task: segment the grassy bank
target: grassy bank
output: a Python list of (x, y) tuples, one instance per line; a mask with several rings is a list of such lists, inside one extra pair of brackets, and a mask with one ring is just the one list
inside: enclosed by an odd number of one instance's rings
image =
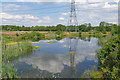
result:
[(16, 72), (17, 71), (14, 67), (14, 64), (11, 64), (11, 61), (15, 61), (14, 60), (19, 58), (21, 55), (21, 57), (30, 55), (34, 52), (32, 51), (36, 48), (31, 44), (33, 43), (27, 42), (15, 42), (13, 46), (13, 44), (11, 45), (12, 44), (8, 45), (9, 43), (10, 42), (3, 41), (2, 44), (2, 78), (10, 78), (17, 77)]
[(120, 65), (119, 67), (120, 63), (120, 52), (119, 48), (120, 48), (119, 46), (120, 42), (119, 38), (117, 34), (116, 34), (112, 36), (110, 36), (99, 38), (98, 43), (102, 48), (97, 51), (98, 55), (97, 53), (98, 65), (98, 71), (91, 71), (90, 73), (88, 72), (90, 78), (107, 78), (111, 79), (118, 80), (120, 79)]

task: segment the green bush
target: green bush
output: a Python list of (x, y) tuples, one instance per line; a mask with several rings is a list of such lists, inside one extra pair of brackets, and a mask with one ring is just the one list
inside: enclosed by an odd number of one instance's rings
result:
[(57, 36), (58, 35), (62, 34), (62, 31), (58, 30), (59, 31), (56, 31)]
[(17, 32), (16, 34), (17, 38), (19, 35)]
[(118, 35), (114, 35), (116, 36), (112, 36), (112, 38), (108, 39), (105, 44), (102, 44), (102, 48), (97, 52), (99, 53), (98, 56), (99, 69), (103, 72), (103, 77), (106, 78), (111, 78), (119, 80), (120, 78), (120, 55), (119, 50), (120, 46), (119, 48), (120, 41), (118, 37)]
[(27, 40), (38, 41), (44, 38), (45, 38), (45, 34), (42, 34), (38, 32), (32, 32), (30, 33), (25, 33), (21, 35), (21, 39)]

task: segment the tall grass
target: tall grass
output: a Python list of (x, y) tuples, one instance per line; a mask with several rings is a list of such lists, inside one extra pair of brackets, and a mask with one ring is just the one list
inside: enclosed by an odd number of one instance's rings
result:
[(15, 72), (16, 74), (16, 69), (14, 68), (14, 64), (9, 63), (14, 60), (19, 58), (21, 55), (21, 57), (30, 55), (30, 53), (31, 55), (34, 48), (32, 44), (33, 43), (28, 42), (24, 42), (20, 43), (18, 41), (17, 45), (7, 45), (7, 42), (3, 41), (2, 44), (2, 78), (12, 78), (16, 76)]
[(105, 36), (107, 37), (102, 37), (98, 39), (98, 45), (102, 46), (103, 45), (107, 43), (107, 41), (112, 37), (109, 36)]

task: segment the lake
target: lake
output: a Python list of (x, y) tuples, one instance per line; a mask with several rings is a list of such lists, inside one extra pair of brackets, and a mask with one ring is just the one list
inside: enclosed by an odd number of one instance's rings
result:
[[(31, 55), (19, 57), (19, 59), (17, 59), (13, 62), (15, 66), (16, 69), (17, 67), (17, 74), (19, 77), (26, 78), (50, 78), (54, 77), (59, 78), (80, 78), (86, 72), (89, 70), (93, 70), (96, 66), (97, 69), (98, 63), (96, 58), (96, 50), (100, 49), (101, 48), (97, 43), (98, 38), (92, 38), (94, 37), (81, 39), (76, 37), (74, 38), (65, 38), (59, 41), (55, 39), (49, 40), (41, 40), (36, 44), (37, 43), (33, 43), (33, 46), (40, 46), (40, 48), (37, 48)], [(45, 42), (50, 42), (48, 41), (58, 41), (55, 43), (47, 43)]]

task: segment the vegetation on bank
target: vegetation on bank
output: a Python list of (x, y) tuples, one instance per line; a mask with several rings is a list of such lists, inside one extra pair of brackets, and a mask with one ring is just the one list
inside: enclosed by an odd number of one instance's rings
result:
[(84, 37), (82, 36), (91, 37), (91, 36), (95, 37), (110, 36), (111, 34), (112, 33), (108, 32), (105, 34), (102, 33), (100, 32), (93, 33), (92, 31), (90, 35), (89, 32), (81, 32), (81, 34), (78, 33), (80, 32), (61, 32), (61, 34), (55, 34), (54, 32), (43, 34), (44, 33), (34, 32), (36, 31), (29, 33), (24, 33), (18, 34), (18, 32), (16, 36), (16, 34), (2, 34), (3, 39), (2, 37), (2, 39), (8, 41), (9, 42), (8, 45), (16, 45), (18, 41), (20, 44), (22, 40), (23, 41), (26, 41), (24, 40), (35, 42), (41, 40), (48, 40), (53, 39), (60, 40), (66, 37), (75, 36), (81, 36)]
[(102, 48), (98, 50), (97, 51), (98, 55), (97, 53), (98, 65), (98, 70), (96, 71), (88, 71), (87, 74), (89, 74), (89, 78), (104, 78), (102, 79), (106, 78), (115, 80), (119, 80), (120, 78), (120, 46), (119, 46), (120, 44), (120, 40), (118, 34), (113, 33), (115, 34), (112, 36), (110, 36), (99, 38), (98, 42), (98, 46), (99, 44)]
[(50, 41), (48, 42), (44, 42), (47, 43), (57, 43), (57, 41)]
[(40, 48), (40, 46), (34, 46), (34, 48)]
[(113, 27), (113, 31), (111, 31), (112, 36), (109, 36), (101, 38), (98, 40), (98, 43), (102, 48), (97, 51), (98, 55), (97, 53), (98, 65), (98, 70), (97, 72), (93, 72), (91, 77), (93, 78), (97, 78), (96, 77), (100, 78), (102, 77), (98, 77), (98, 75), (94, 75), (97, 74), (99, 74), (99, 76), (101, 76), (103, 77), (102, 78), (108, 78), (118, 80), (120, 79), (120, 41), (119, 34), (118, 30), (119, 32), (119, 28), (118, 26), (114, 28)]
[(8, 45), (9, 43), (5, 41), (3, 41), (2, 44), (2, 78), (12, 78), (17, 77), (16, 72), (17, 71), (14, 67), (14, 65), (9, 62), (16, 60), (14, 59), (18, 59), (21, 55), (21, 57), (29, 55), (33, 53), (34, 47), (32, 44), (33, 43), (28, 42), (24, 42), (18, 43), (20, 42), (17, 43), (16, 41), (14, 45), (12, 44), (13, 45)]
[(5, 45), (17, 45), (18, 43), (21, 44), (21, 42), (11, 42)]
[(107, 41), (105, 40), (102, 45), (102, 47), (98, 52), (98, 62), (99, 66), (98, 67), (101, 72), (103, 72), (103, 74), (102, 74), (104, 78), (107, 78), (120, 79), (120, 54), (119, 47), (120, 49), (119, 43), (120, 45), (120, 39), (119, 41), (118, 35), (116, 35), (112, 36), (109, 40), (108, 38)]

